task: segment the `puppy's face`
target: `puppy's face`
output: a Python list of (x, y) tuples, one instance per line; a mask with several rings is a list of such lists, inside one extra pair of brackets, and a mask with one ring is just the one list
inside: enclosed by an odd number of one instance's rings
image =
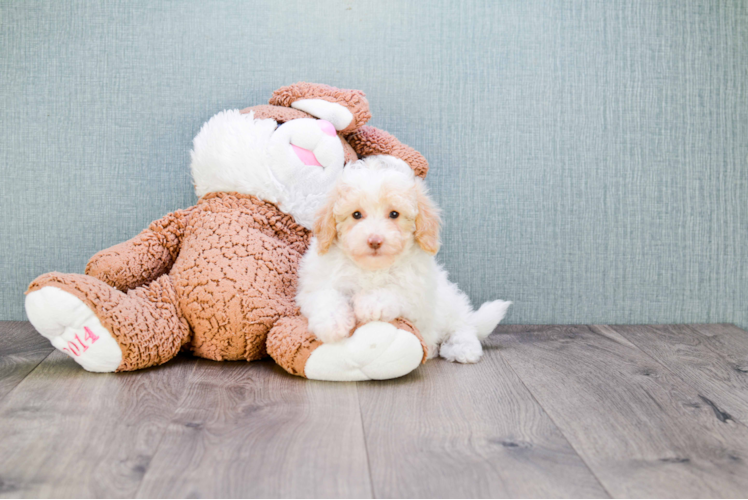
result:
[(346, 172), (333, 190), (327, 203), (318, 215), (315, 227), (319, 253), (325, 253), (334, 243), (361, 268), (372, 270), (387, 268), (404, 252), (417, 242), (427, 253), (434, 254), (438, 251), (438, 238), (439, 218), (437, 210), (427, 195), (421, 181), (400, 171), (387, 169), (371, 170), (362, 168)]

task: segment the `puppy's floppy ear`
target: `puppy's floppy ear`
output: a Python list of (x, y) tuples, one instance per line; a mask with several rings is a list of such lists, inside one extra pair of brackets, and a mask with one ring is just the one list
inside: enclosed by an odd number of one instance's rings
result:
[(440, 248), (439, 232), (441, 221), (439, 210), (429, 196), (426, 187), (420, 179), (416, 183), (415, 190), (416, 188), (418, 213), (415, 222), (416, 227), (415, 232), (415, 238), (420, 247), (426, 252), (432, 255), (436, 254)]
[(334, 215), (334, 208), (338, 195), (339, 190), (336, 186), (330, 193), (327, 200), (317, 213), (314, 223), (313, 232), (317, 239), (318, 243), (318, 254), (325, 254), (330, 248), (337, 236), (337, 232), (336, 223)]

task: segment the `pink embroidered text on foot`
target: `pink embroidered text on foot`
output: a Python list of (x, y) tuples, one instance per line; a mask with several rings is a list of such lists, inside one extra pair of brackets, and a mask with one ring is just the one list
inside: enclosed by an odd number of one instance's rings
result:
[(83, 327), (86, 334), (84, 337), (85, 340), (90, 341), (90, 344), (87, 344), (79, 338), (77, 333), (74, 338), (80, 344), (80, 348), (74, 341), (69, 341), (66, 348), (65, 346), (62, 350), (67, 352), (75, 356), (80, 356), (84, 352), (100, 338), (87, 327)]

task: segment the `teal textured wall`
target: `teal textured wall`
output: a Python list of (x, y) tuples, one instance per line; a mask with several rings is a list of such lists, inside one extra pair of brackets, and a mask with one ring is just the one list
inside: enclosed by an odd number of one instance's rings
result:
[(3, 2), (0, 6), (0, 214), (0, 319), (24, 319), (22, 294), (29, 281), (45, 271), (81, 272), (92, 253), (136, 234), (152, 220), (195, 202), (188, 171), (190, 141), (204, 121), (219, 110), (264, 103), (276, 87), (303, 79), (366, 91), (372, 106), (372, 122), (424, 153), (433, 166), (429, 182), (445, 213), (443, 260), (455, 280), (477, 301), (498, 297), (516, 301), (507, 321), (517, 323), (593, 323), (732, 322), (748, 328), (748, 2), (611, 0), (455, 2), (451, 1), (131, 2), (106, 2)]

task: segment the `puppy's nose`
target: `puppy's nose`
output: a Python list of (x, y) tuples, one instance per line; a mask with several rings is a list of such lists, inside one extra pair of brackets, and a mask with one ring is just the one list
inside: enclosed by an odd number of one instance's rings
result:
[(381, 236), (377, 235), (370, 235), (367, 241), (369, 247), (375, 250), (380, 248), (384, 240)]

